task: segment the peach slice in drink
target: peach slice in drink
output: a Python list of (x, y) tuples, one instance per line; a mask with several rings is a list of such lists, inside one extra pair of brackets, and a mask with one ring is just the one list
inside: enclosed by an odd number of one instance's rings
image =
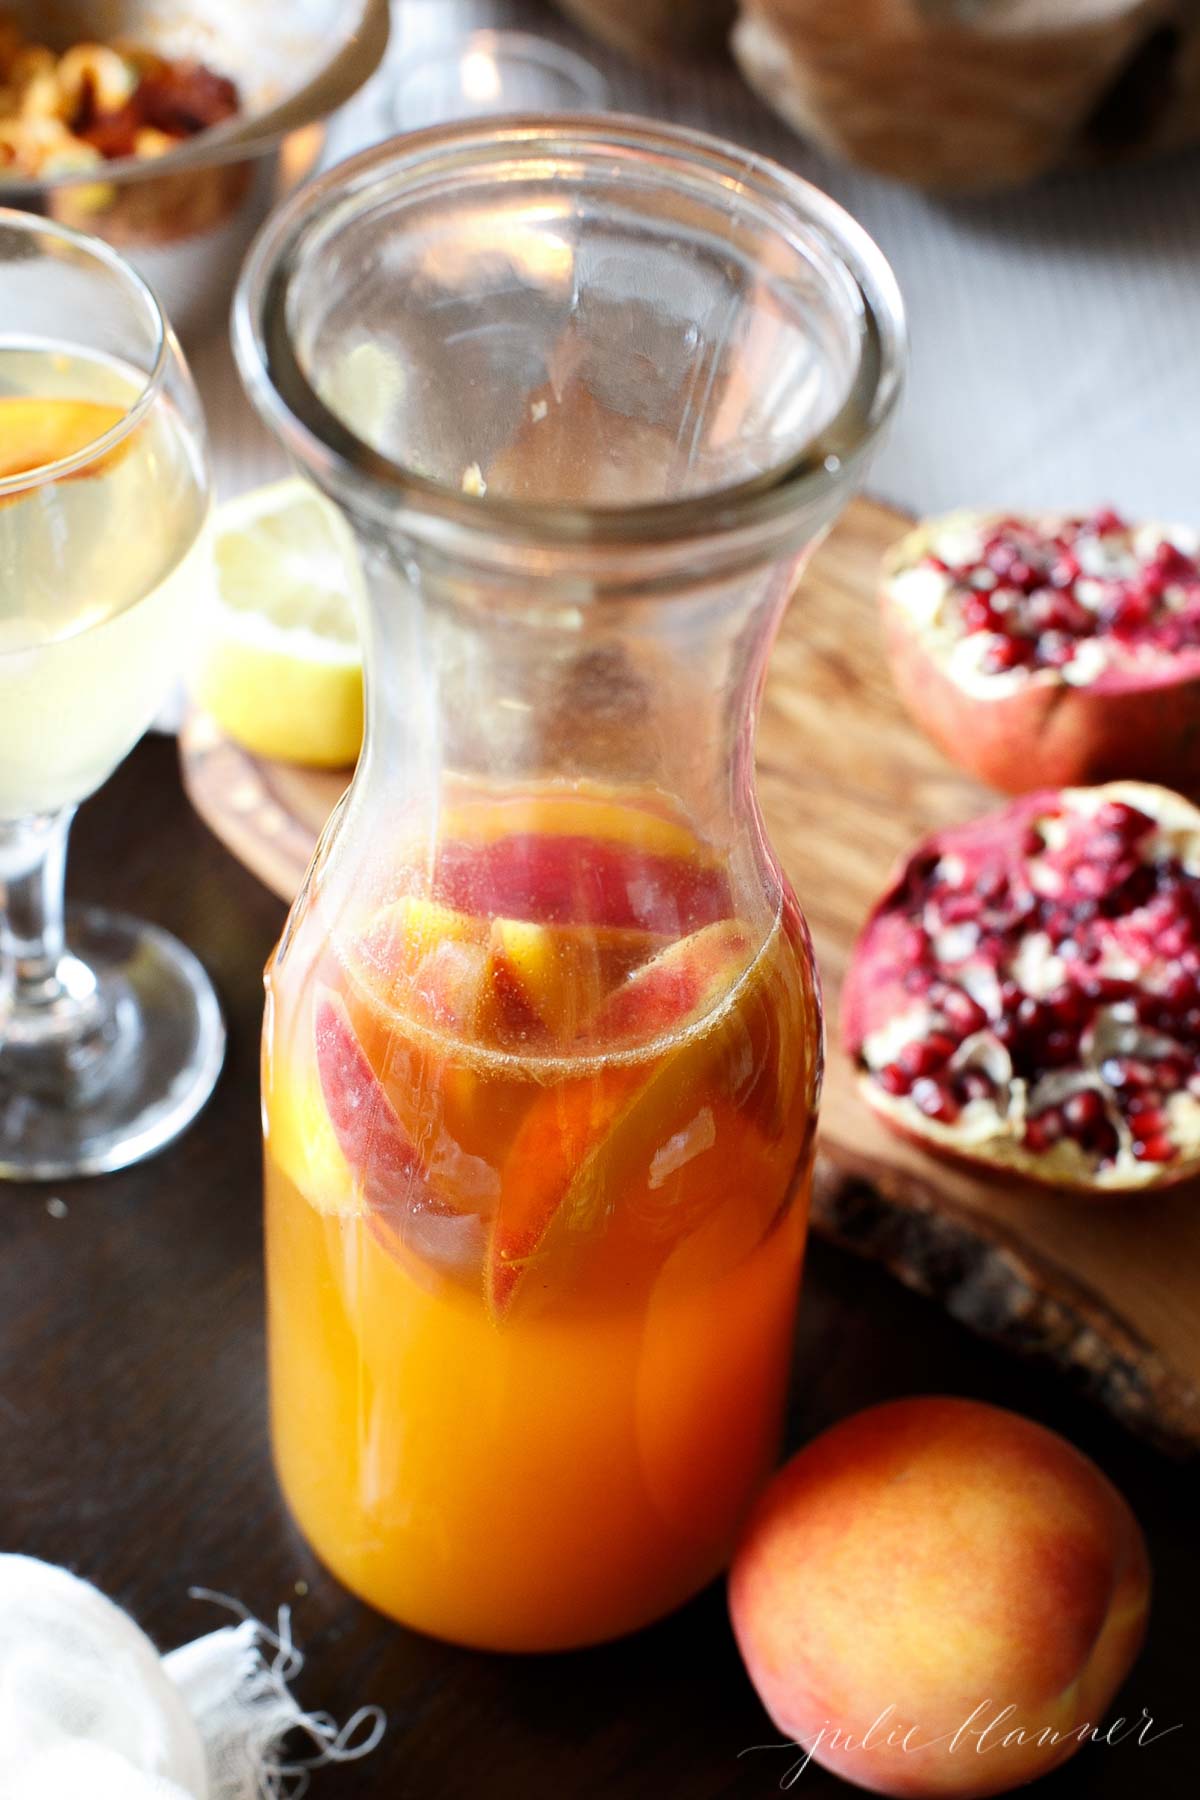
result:
[(440, 846), (434, 877), (436, 897), (456, 909), (548, 923), (578, 923), (640, 928), (668, 936), (691, 931), (730, 914), (729, 880), (721, 868), (677, 857), (646, 853), (584, 837), (521, 834), (478, 845), (449, 841)]
[[(643, 1127), (668, 1120), (681, 1092), (698, 1083), (712, 1053), (707, 1032), (698, 1039), (685, 1038), (650, 1061), (610, 1062), (598, 1072), (562, 1081), (535, 1098), (511, 1144), (501, 1174), (500, 1200), (491, 1235), (486, 1273), (487, 1297), (494, 1316), (504, 1318), (543, 1247), (552, 1226), (560, 1216), (581, 1227), (603, 1176), (612, 1185), (623, 1159), (622, 1136), (641, 1138)], [(721, 1002), (748, 961), (751, 936), (741, 921), (723, 920), (672, 944), (612, 991), (602, 1002), (586, 1033), (586, 1042), (611, 1045), (619, 1037), (666, 1037), (701, 1019)]]
[(731, 914), (728, 878), (717, 856), (684, 824), (663, 811), (621, 804), (592, 795), (560, 793), (509, 800), (485, 808), (461, 807), (447, 813), (434, 867), (433, 898), (465, 914), (545, 923), (601, 925), (649, 930), (673, 938)]
[(504, 1046), (571, 1045), (586, 1020), (594, 1016), (604, 996), (663, 946), (662, 938), (638, 928), (541, 924), (523, 919), (497, 918), (491, 924), (483, 1032)]
[(342, 997), (328, 989), (319, 991), (314, 1005), (313, 1028), (316, 1065), (327, 1115), (364, 1207), (392, 1208), (405, 1203), (422, 1206), (433, 1199), (417, 1152), (395, 1111), (358, 1038)]
[(318, 994), (314, 1017), (316, 1064), (327, 1114), (350, 1180), (346, 1202), (337, 1210), (363, 1212), (371, 1236), (394, 1258), (404, 1260), (414, 1274), (434, 1279), (433, 1271), (478, 1283), (486, 1228), (498, 1183), (493, 1171), (482, 1161), (463, 1152), (443, 1129), (426, 1129), (417, 1149), (360, 1045), (341, 997), (326, 989)]
[[(78, 454), (107, 434), (124, 416), (124, 408), (99, 402), (52, 397), (0, 396), (0, 479), (31, 472)], [(94, 474), (119, 451), (115, 451), (75, 472), (80, 476)]]
[(689, 822), (665, 796), (653, 791), (636, 798), (624, 794), (618, 801), (607, 794), (582, 788), (513, 795), (449, 807), (442, 817), (442, 840), (481, 844), (506, 838), (535, 835), (583, 838), (669, 857), (714, 861), (711, 851), (706, 851)]

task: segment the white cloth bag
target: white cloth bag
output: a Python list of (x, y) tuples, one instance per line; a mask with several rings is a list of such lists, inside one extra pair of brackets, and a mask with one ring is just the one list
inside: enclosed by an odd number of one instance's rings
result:
[[(286, 1612), (276, 1635), (246, 1616), (162, 1658), (132, 1619), (92, 1586), (60, 1568), (20, 1555), (0, 1555), (0, 1800), (252, 1800), (304, 1791), (309, 1769), (362, 1756), (377, 1745), (385, 1723), (377, 1708), (362, 1708), (341, 1732), (324, 1716), (303, 1713), (286, 1688), (301, 1662), (290, 1642)], [(297, 1729), (309, 1737), (313, 1754), (296, 1762), (281, 1759), (281, 1741)]]

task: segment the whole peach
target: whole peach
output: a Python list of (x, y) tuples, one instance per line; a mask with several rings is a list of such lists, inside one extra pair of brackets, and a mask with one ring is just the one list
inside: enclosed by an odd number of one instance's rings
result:
[(832, 1427), (794, 1457), (771, 1482), (748, 1520), (731, 1569), (729, 1591), (733, 1628), (749, 1673), (774, 1724), (805, 1754), (860, 1787), (895, 1796), (986, 1796), (1016, 1787), (1066, 1760), (1098, 1725), (1141, 1646), (1151, 1579), (1144, 1538), (1126, 1503), (1091, 1461), (1051, 1431), (1012, 1413), (969, 1400), (929, 1397), (893, 1402), (864, 1411)]

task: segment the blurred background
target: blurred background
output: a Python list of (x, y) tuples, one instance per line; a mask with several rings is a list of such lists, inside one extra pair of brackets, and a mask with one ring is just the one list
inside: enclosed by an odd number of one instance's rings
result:
[[(427, 123), (437, 81), (405, 79), (405, 69), (487, 27), (532, 32), (584, 55), (606, 82), (610, 107), (701, 126), (782, 160), (837, 197), (878, 241), (896, 269), (909, 308), (913, 343), (911, 380), (902, 413), (869, 482), (878, 496), (921, 513), (957, 505), (1086, 508), (1105, 500), (1137, 516), (1195, 518), (1200, 373), (1200, 150), (1184, 148), (1098, 167), (1056, 169), (1053, 164), (1142, 148), (1136, 140), (1187, 136), (1200, 99), (1181, 90), (1197, 49), (1161, 21), (1173, 7), (1136, 0), (996, 0), (964, 9), (961, 0), (908, 0), (905, 5), (816, 9), (814, 30), (862, 50), (862, 71), (840, 65), (832, 103), (815, 80), (804, 93), (811, 133), (803, 139), (748, 86), (724, 44), (729, 7), (701, 1), (551, 5), (550, 0), (392, 0), (392, 38), (383, 67), (334, 121), (320, 160), (327, 164), (403, 126)], [(219, 336), (193, 352), (213, 431), (220, 487), (233, 492), (277, 471), (280, 459), (249, 416)], [(1031, 21), (1029, 42), (1014, 53), (1011, 35), (982, 45), (978, 67), (952, 70), (935, 43), (893, 102), (886, 85), (898, 53), (891, 42), (872, 42), (869, 24), (896, 13), (911, 48), (912, 20), (958, 12), (979, 18), (990, 11), (1013, 32)], [(996, 191), (946, 194), (876, 173), (812, 146), (813, 126), (848, 153), (973, 186), (1016, 181)], [(713, 34), (705, 51), (663, 42), (656, 59), (639, 53), (638, 28), (681, 34), (689, 15), (706, 15)], [(852, 78), (861, 80), (879, 116), (866, 118), (859, 139), (843, 128)], [(625, 54), (570, 22), (567, 11), (617, 31), (636, 54)], [(936, 119), (926, 168), (922, 120), (914, 131), (913, 94), (926, 92)], [(1080, 25), (1080, 34), (1046, 53), (1037, 33), (1047, 20)], [(1055, 58), (1071, 72), (1070, 92), (1042, 91), (1037, 84)], [(1099, 114), (1109, 141), (1088, 143), (1084, 124)], [(1039, 116), (1063, 135), (1057, 150), (1037, 136)], [(1027, 136), (1010, 142), (1002, 126), (1015, 117)], [(1025, 177), (1020, 159), (1050, 172)], [(793, 16), (813, 11), (801, 0), (789, 0)], [(789, 6), (767, 4), (764, 15), (788, 15)]]

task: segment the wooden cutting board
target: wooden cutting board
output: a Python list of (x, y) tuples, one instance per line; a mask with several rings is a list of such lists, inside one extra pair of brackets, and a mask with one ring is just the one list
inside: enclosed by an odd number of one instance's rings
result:
[[(828, 1002), (830, 1051), (815, 1199), (815, 1225), (825, 1235), (888, 1266), (901, 1280), (933, 1297), (969, 1326), (1029, 1354), (1049, 1359), (1126, 1423), (1178, 1453), (1200, 1452), (1200, 1183), (1161, 1197), (1092, 1203), (1040, 1193), (1011, 1181), (988, 1182), (927, 1155), (889, 1134), (858, 1098), (850, 1069), (838, 1046), (838, 994), (853, 939), (896, 857), (924, 833), (984, 811), (996, 798), (949, 767), (906, 720), (891, 689), (876, 630), (874, 590), (880, 554), (907, 521), (877, 503), (855, 501), (813, 563), (788, 613), (772, 661), (759, 735), (760, 789), (771, 837), (797, 889), (812, 929)], [(235, 854), (286, 900), (295, 893), (321, 826), (347, 778), (262, 762), (222, 739), (208, 719), (193, 715), (180, 738), (185, 784), (198, 811)]]

